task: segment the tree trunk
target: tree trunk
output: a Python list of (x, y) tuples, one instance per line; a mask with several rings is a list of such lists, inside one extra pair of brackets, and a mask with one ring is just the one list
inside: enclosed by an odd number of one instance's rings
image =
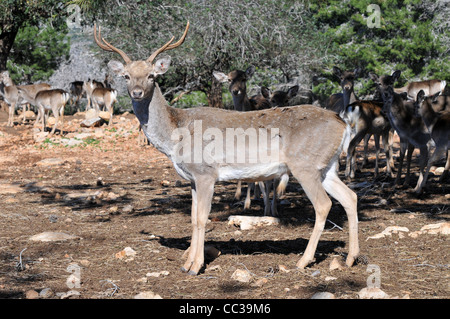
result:
[(0, 35), (0, 70), (6, 70), (6, 66), (9, 54), (14, 43), (18, 30), (18, 28), (12, 28), (12, 29), (6, 32), (2, 30), (1, 34)]
[(213, 79), (212, 82), (211, 86), (207, 92), (208, 106), (211, 107), (219, 108), (223, 108), (222, 93), (222, 84), (220, 83), (215, 79)]

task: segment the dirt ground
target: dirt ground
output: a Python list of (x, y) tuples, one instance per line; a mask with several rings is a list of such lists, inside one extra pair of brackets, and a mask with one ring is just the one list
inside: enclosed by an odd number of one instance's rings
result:
[[(138, 145), (137, 121), (132, 114), (115, 115), (112, 126), (104, 125), (98, 128), (81, 128), (82, 115), (66, 116), (63, 139), (58, 135), (48, 140), (29, 123), (6, 127), (6, 113), (0, 112), (0, 298), (19, 299), (30, 297), (30, 292), (52, 292), (40, 298), (126, 299), (150, 291), (164, 299), (308, 299), (318, 292), (329, 292), (339, 299), (358, 299), (361, 290), (377, 280), (380, 288), (391, 298), (430, 299), (447, 299), (450, 295), (449, 235), (418, 232), (426, 225), (449, 222), (450, 185), (448, 180), (441, 184), (432, 173), (423, 195), (418, 197), (412, 193), (412, 187), (394, 187), (383, 171), (378, 179), (373, 178), (373, 155), (369, 160), (369, 164), (358, 172), (355, 180), (346, 182), (358, 193), (359, 237), (361, 252), (367, 259), (350, 268), (330, 269), (334, 259), (343, 260), (348, 250), (348, 230), (344, 209), (334, 201), (316, 253), (316, 261), (303, 271), (295, 268), (310, 237), (315, 218), (312, 206), (298, 184), (291, 179), (283, 201), (279, 203), (280, 224), (244, 230), (228, 224), (228, 217), (234, 215), (263, 216), (263, 199), (252, 201), (251, 210), (244, 211), (242, 203), (234, 201), (235, 183), (217, 183), (205, 243), (221, 252), (208, 260), (205, 269), (197, 276), (189, 276), (179, 270), (183, 263), (182, 255), (189, 245), (191, 233), (190, 212), (191, 200), (189, 183), (179, 177), (166, 157), (149, 145)], [(29, 238), (43, 232), (60, 232), (77, 237), (69, 240), (47, 242), (33, 241)], [(391, 226), (407, 227), (382, 238), (368, 238), (383, 232)], [(236, 281), (232, 275), (239, 269), (250, 275), (250, 282)], [(417, 181), (418, 163), (414, 155), (412, 185)], [(394, 153), (398, 157), (398, 142)], [(443, 159), (436, 166), (443, 166)]]

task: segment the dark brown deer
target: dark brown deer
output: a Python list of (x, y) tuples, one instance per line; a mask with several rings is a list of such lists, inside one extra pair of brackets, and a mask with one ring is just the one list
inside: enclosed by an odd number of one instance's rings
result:
[(391, 75), (387, 75), (379, 77), (374, 74), (370, 75), (379, 90), (384, 103), (384, 109), (392, 126), (396, 131), (400, 138), (400, 152), (398, 173), (395, 181), (397, 185), (401, 177), (403, 161), (406, 150), (408, 148), (408, 156), (407, 160), (408, 164), (406, 179), (404, 184), (409, 184), (409, 165), (414, 148), (420, 148), (419, 164), (420, 168), (420, 175), (414, 190), (417, 193), (421, 193), (423, 185), (424, 172), (428, 157), (428, 143), (431, 138), (429, 131), (422, 118), (416, 115), (416, 107), (417, 101), (406, 101), (402, 95), (394, 92), (394, 84), (399, 78), (401, 71), (396, 71)]
[(342, 116), (347, 106), (355, 101), (359, 100), (354, 91), (354, 81), (358, 76), (361, 70), (357, 69), (350, 71), (341, 71), (341, 69), (335, 66), (333, 68), (333, 74), (338, 77), (340, 81), (340, 85), (342, 89), (342, 93), (337, 93), (332, 95), (326, 100), (325, 104), (325, 108), (333, 111)]
[(347, 156), (345, 176), (351, 178), (355, 177), (356, 164), (355, 149), (362, 139), (366, 137), (365, 144), (365, 156), (367, 151), (367, 137), (374, 136), (375, 146), (376, 150), (375, 167), (374, 173), (376, 178), (378, 175), (380, 144), (379, 138), (381, 135), (386, 158), (386, 170), (389, 177), (394, 177), (391, 166), (393, 162), (392, 153), (391, 136), (391, 126), (388, 119), (383, 112), (383, 102), (375, 101), (356, 101), (348, 106), (345, 113), (346, 122), (350, 125), (355, 133), (349, 144), (347, 151)]
[(450, 165), (450, 112), (447, 110), (441, 110), (441, 112), (437, 112), (431, 103), (431, 99), (426, 97), (424, 91), (420, 90), (417, 95), (417, 109), (418, 113), (422, 118), (435, 144), (435, 149), (428, 161), (427, 167), (420, 188), (424, 187), (427, 181), (428, 175), (432, 164), (444, 154), (447, 153), (447, 160), (444, 169), (444, 171), (439, 180), (440, 183), (446, 178)]
[[(125, 65), (117, 61), (110, 61), (108, 65), (112, 71), (126, 79), (128, 93), (131, 98), (134, 112), (139, 120), (145, 134), (152, 144), (172, 161), (175, 169), (181, 177), (191, 182), (192, 192), (192, 239), (182, 271), (195, 275), (200, 271), (204, 263), (205, 228), (211, 208), (215, 182), (220, 181), (244, 180), (251, 182), (279, 178), (291, 172), (313, 204), (316, 218), (312, 234), (302, 258), (297, 263), (297, 267), (304, 268), (312, 261), (332, 203), (327, 193), (334, 197), (343, 205), (349, 220), (349, 251), (346, 261), (347, 266), (352, 266), (359, 253), (357, 203), (357, 196), (339, 178), (336, 172), (336, 164), (344, 142), (349, 133), (345, 122), (334, 113), (312, 105), (271, 109), (249, 112), (240, 112), (204, 107), (184, 109), (171, 108), (165, 99), (155, 79), (167, 72), (171, 61), (170, 57), (156, 58), (162, 52), (176, 48), (184, 42), (189, 26), (189, 22), (182, 37), (177, 42), (172, 44), (173, 38), (154, 52), (145, 60), (132, 61), (122, 50), (116, 48), (104, 40), (95, 28), (94, 36), (96, 43), (104, 50), (118, 53), (125, 60)], [(278, 147), (272, 138), (264, 139), (268, 143), (252, 152), (249, 142), (236, 153), (233, 145), (223, 151), (197, 161), (186, 160), (190, 158), (196, 158), (207, 151), (212, 140), (198, 139), (198, 135), (215, 132), (217, 140), (231, 130), (274, 130), (279, 132), (275, 138), (279, 142)], [(241, 162), (236, 159), (242, 155), (257, 157), (257, 163)], [(185, 152), (181, 155), (179, 150), (181, 139), (188, 144)], [(262, 160), (269, 150), (279, 154)], [(323, 132), (333, 132), (333, 134), (323, 134)]]

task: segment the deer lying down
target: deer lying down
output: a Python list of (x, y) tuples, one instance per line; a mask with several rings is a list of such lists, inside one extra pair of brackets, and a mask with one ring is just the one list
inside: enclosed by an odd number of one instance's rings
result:
[[(349, 251), (346, 262), (349, 267), (353, 264), (359, 253), (357, 205), (357, 196), (339, 178), (336, 172), (337, 161), (344, 141), (348, 134), (346, 124), (336, 113), (311, 105), (245, 112), (238, 112), (206, 107), (183, 109), (172, 108), (165, 99), (155, 79), (167, 72), (171, 61), (169, 57), (154, 59), (162, 52), (176, 48), (184, 42), (189, 26), (189, 21), (184, 34), (176, 43), (172, 44), (173, 38), (160, 48), (153, 52), (147, 60), (132, 61), (125, 53), (107, 42), (98, 35), (95, 27), (95, 41), (102, 49), (120, 54), (126, 65), (116, 61), (109, 61), (109, 67), (115, 74), (125, 77), (134, 112), (139, 120), (145, 134), (151, 143), (172, 161), (175, 169), (181, 177), (191, 182), (192, 202), (191, 218), (193, 231), (187, 259), (181, 270), (193, 275), (200, 271), (204, 263), (204, 249), (205, 231), (216, 182), (242, 180), (251, 182), (278, 178), (289, 172), (298, 180), (314, 207), (316, 218), (312, 234), (303, 256), (297, 263), (297, 267), (304, 268), (312, 261), (332, 203), (327, 193), (339, 201), (345, 209), (349, 223)], [(244, 132), (249, 129), (261, 132), (274, 130), (278, 132), (273, 138), (268, 135), (261, 139), (262, 144), (252, 154), (250, 142), (241, 145), (235, 153), (233, 145), (222, 152), (219, 146), (222, 137), (232, 130), (236, 133), (236, 138), (246, 137)], [(241, 155), (247, 156), (254, 155), (255, 163), (247, 161), (242, 162), (238, 160)], [(213, 140), (217, 147), (215, 152), (210, 151)], [(279, 155), (263, 158), (272, 151)], [(181, 155), (180, 143), (185, 146)], [(333, 134), (323, 134), (323, 132), (333, 132)]]

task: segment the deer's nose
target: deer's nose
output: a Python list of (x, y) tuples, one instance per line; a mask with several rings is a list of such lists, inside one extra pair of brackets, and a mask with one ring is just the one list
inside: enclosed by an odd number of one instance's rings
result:
[(132, 97), (135, 98), (142, 98), (143, 96), (143, 90), (141, 89), (134, 89), (132, 92)]

